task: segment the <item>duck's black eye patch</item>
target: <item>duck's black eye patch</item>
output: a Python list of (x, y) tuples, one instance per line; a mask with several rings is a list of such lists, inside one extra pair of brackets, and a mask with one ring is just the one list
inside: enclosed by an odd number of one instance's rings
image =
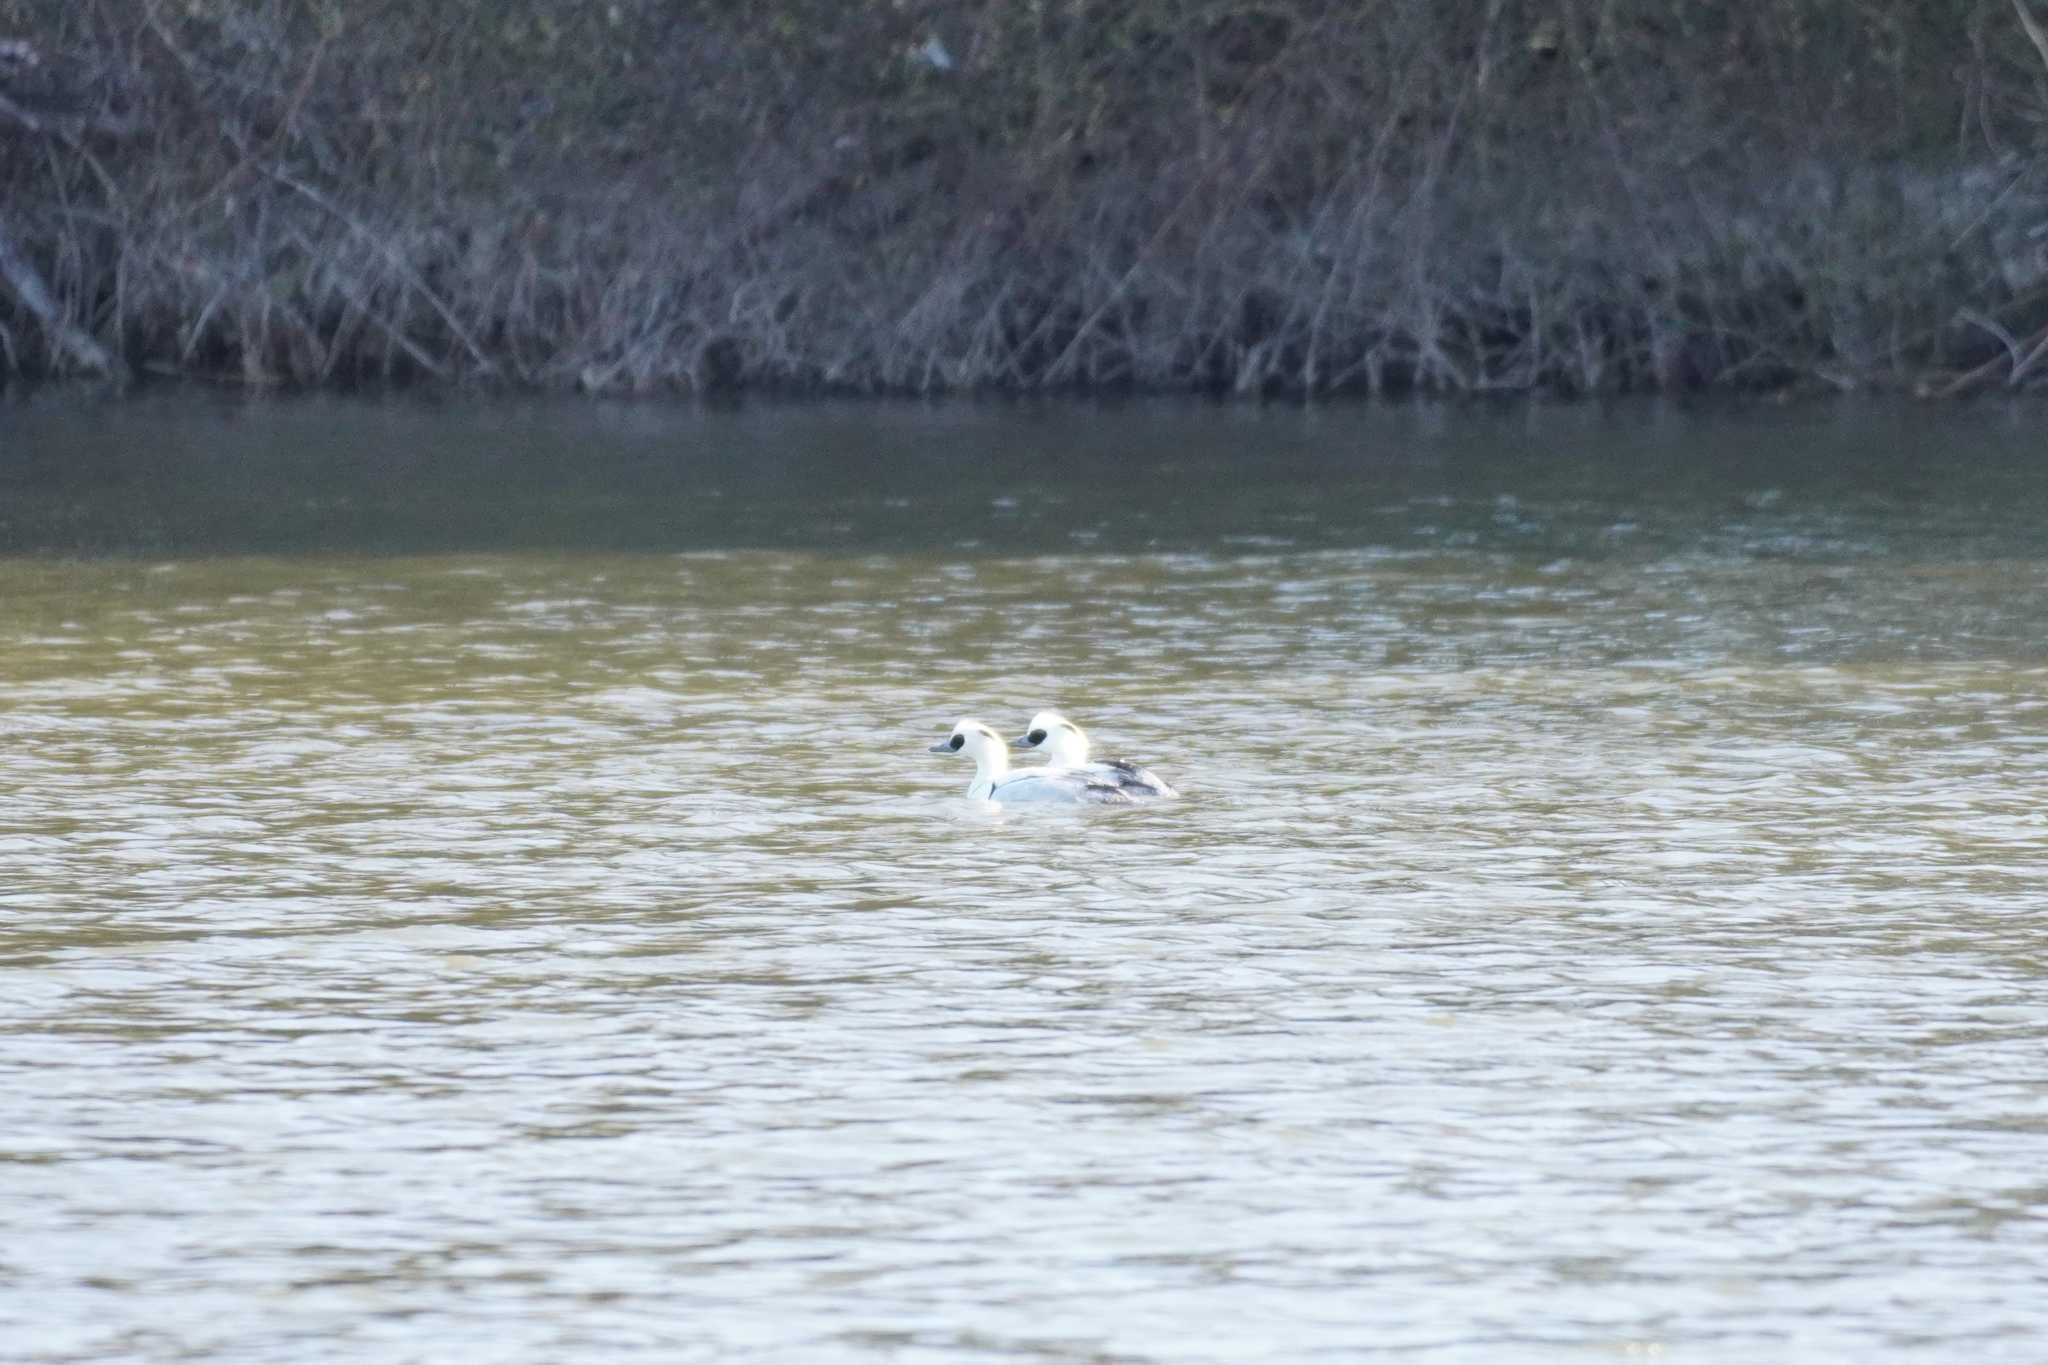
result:
[(1036, 745), (1044, 743), (1048, 736), (1047, 731), (1041, 728), (1030, 731), (1026, 738), (1031, 744)]
[(956, 751), (962, 748), (964, 741), (964, 735), (956, 733), (951, 738), (949, 746), (951, 749)]

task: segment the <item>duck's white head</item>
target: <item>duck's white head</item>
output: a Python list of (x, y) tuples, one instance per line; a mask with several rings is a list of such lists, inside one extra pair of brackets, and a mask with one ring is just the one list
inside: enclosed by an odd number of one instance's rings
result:
[(954, 753), (964, 754), (974, 759), (979, 770), (1000, 773), (1008, 769), (1007, 752), (1002, 740), (992, 729), (971, 718), (962, 718), (953, 728), (948, 738), (930, 746), (930, 752), (943, 754)]
[(1039, 750), (1047, 752), (1051, 766), (1074, 766), (1087, 763), (1090, 749), (1089, 741), (1081, 729), (1055, 711), (1043, 710), (1033, 716), (1025, 733), (1009, 742), (1009, 747), (1024, 750)]

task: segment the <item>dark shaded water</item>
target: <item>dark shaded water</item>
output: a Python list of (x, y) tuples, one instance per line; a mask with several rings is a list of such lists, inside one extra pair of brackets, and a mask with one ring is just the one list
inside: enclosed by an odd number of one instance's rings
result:
[[(0, 411), (0, 1090), (14, 1099), (0, 1142), (0, 1338), (19, 1359), (1298, 1360), (1390, 1352), (1430, 1360), (2029, 1358), (2046, 1330), (2044, 896), (2048, 873), (2048, 470), (2026, 409), (1327, 411), (830, 408), (741, 412), (151, 404)], [(962, 712), (1006, 727), (1056, 704), (1190, 793), (1166, 810), (988, 813), (959, 799), (968, 774), (923, 750)]]
[(168, 398), (102, 408), (51, 401), (0, 410), (0, 554), (65, 556), (758, 549), (839, 552), (1014, 554), (1362, 549), (1614, 557), (1703, 552), (1841, 561), (1895, 553), (1952, 560), (2039, 554), (2048, 522), (2048, 440), (2038, 408), (1901, 405), (1683, 410), (1669, 406), (1253, 410), (1176, 405), (933, 407), (814, 406), (713, 412), (557, 403), (456, 406), (308, 401), (247, 406)]

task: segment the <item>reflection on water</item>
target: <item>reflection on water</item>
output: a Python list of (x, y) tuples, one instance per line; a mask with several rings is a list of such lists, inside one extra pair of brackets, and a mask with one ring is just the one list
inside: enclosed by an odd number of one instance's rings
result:
[[(1995, 413), (1673, 417), (1668, 414), (744, 413), (701, 419), (541, 409), (522, 420), (289, 407), (271, 419), (159, 413), (172, 461), (222, 462), (211, 503), (121, 447), (133, 416), (100, 414), (107, 446), (29, 447), (78, 415), (8, 414), (6, 537), (31, 555), (0, 562), (0, 1083), (15, 1100), (0, 1139), (0, 1334), (26, 1359), (1300, 1360), (1394, 1349), (1426, 1359), (2022, 1359), (2044, 1333), (2042, 883), (2048, 876), (2048, 525), (2024, 430)], [(963, 710), (1005, 726), (1055, 704), (1189, 793), (1169, 810), (979, 812), (958, 799), (967, 771), (923, 750)], [(376, 446), (386, 484), (309, 494), (304, 450)], [(278, 536), (336, 550), (460, 548), (454, 555), (201, 556), (286, 548)], [(548, 476), (528, 458), (578, 432), (596, 467)], [(424, 453), (487, 467), (505, 442), (504, 501)]]

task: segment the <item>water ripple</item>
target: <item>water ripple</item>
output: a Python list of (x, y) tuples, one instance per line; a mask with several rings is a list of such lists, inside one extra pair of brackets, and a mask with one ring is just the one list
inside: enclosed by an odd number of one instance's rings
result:
[[(443, 1359), (1295, 1360), (1390, 1351), (1432, 1359), (2021, 1359), (2047, 1329), (2039, 1142), (2048, 1122), (2038, 889), (2048, 877), (2045, 570), (2035, 561), (1821, 563), (1734, 523), (1685, 554), (1595, 558), (1432, 548), (1002, 557), (780, 554), (10, 567), (0, 681), (0, 1080), (25, 1103), (0, 1141), (8, 1226), (34, 1231), (0, 1254), (0, 1330), (22, 1358)], [(967, 775), (923, 750), (962, 711), (1003, 723), (1056, 703), (1190, 793), (1172, 810), (986, 812), (958, 799)], [(1541, 507), (1494, 506), (1503, 535), (1541, 523)]]

